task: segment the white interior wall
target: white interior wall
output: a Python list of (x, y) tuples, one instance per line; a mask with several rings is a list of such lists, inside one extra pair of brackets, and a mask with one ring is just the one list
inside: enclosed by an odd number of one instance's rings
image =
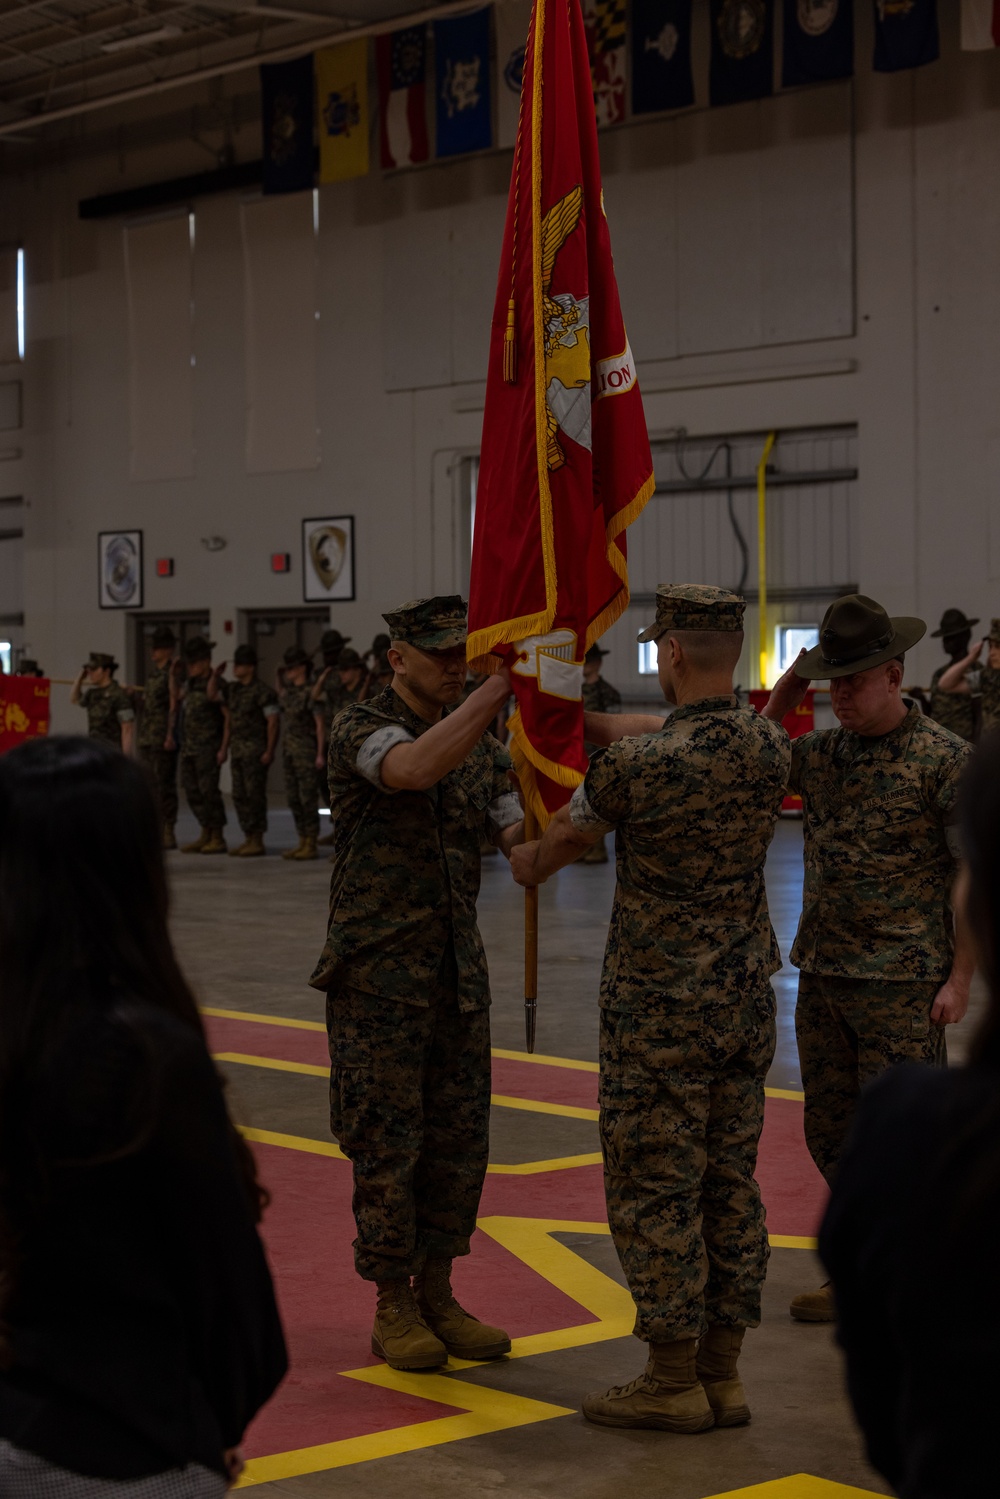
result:
[[(0, 458), (0, 493), (25, 494), (25, 642), (54, 676), (73, 676), (83, 648), (125, 651), (125, 617), (97, 610), (96, 532), (118, 526), (145, 532), (147, 610), (210, 608), (215, 640), (241, 610), (301, 605), (300, 520), (305, 516), (356, 515), (357, 601), (333, 605), (332, 622), (363, 644), (381, 626), (381, 609), (410, 596), (461, 586), (456, 473), (460, 456), (477, 452), (482, 418), (482, 380), (510, 158), (509, 152), (321, 188), (318, 253), (318, 467), (248, 473), (241, 194), (197, 200), (193, 267), (195, 475), (142, 483), (129, 478), (128, 331), (121, 219), (80, 222), (78, 199), (204, 169), (204, 152), (184, 131), (156, 127), (168, 106), (157, 99), (97, 123), (89, 116), (61, 162), (18, 170), (14, 146), (4, 147), (0, 180), (5, 239), (26, 246), (29, 301), (22, 457)], [(859, 584), (894, 611), (935, 617), (951, 603), (987, 618), (1000, 612), (1000, 419), (997, 415), (1000, 216), (1000, 55), (957, 53), (957, 23), (943, 14), (943, 62), (908, 75), (872, 76), (862, 35), (858, 81), (731, 109), (633, 125), (602, 137), (606, 195), (621, 289), (653, 436), (858, 425)], [(257, 124), (247, 107), (235, 142), (240, 160), (258, 154)], [(928, 679), (939, 650), (930, 640), (913, 653), (912, 676)], [(612, 667), (633, 658), (626, 620), (612, 634)], [(196, 93), (169, 102), (178, 122), (202, 100)], [(56, 697), (54, 726), (75, 727), (79, 717)], [(274, 551), (293, 554), (290, 576), (268, 571)], [(158, 556), (175, 558), (174, 578), (155, 577)], [(200, 538), (222, 535), (226, 548), (209, 553)]]

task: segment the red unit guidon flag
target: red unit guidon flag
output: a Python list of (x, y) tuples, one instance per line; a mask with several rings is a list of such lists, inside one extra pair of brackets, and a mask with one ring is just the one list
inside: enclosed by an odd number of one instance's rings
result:
[(12, 748), (29, 738), (47, 735), (49, 730), (50, 696), (50, 683), (48, 679), (31, 676), (11, 676), (0, 674), (0, 753)]
[(590, 64), (579, 0), (535, 0), (525, 60), (521, 109), (491, 337), (472, 564), (468, 653), (472, 666), (489, 671), (499, 657), (510, 667), (518, 703), (510, 722), (515, 763), (528, 804), (543, 826), (582, 779), (588, 764), (583, 745), (582, 672), (585, 652), (629, 604), (624, 528), (638, 515), (654, 489), (652, 461), (635, 368), (621, 312), (602, 195)]

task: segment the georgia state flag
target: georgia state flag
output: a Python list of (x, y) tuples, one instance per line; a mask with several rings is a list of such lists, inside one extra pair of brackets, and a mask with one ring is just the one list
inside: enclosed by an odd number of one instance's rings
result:
[(376, 38), (376, 61), (378, 84), (380, 124), (380, 158), (382, 169), (388, 169), (426, 161), (429, 157), (429, 141), (426, 117), (426, 77), (427, 55), (425, 26), (413, 26)]

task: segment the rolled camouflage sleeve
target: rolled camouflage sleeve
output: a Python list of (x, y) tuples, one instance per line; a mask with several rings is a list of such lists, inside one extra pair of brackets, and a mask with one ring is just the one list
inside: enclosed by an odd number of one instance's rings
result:
[(512, 768), (512, 761), (508, 751), (496, 741), (493, 753), (492, 796), (486, 811), (491, 833), (498, 833), (522, 820), (523, 812), (521, 804), (510, 783), (509, 773)]
[(576, 831), (587, 834), (599, 834), (611, 831), (628, 816), (631, 807), (630, 784), (621, 744), (616, 744), (594, 756), (584, 782), (575, 791), (569, 805), (570, 819)]
[(358, 749), (355, 760), (355, 767), (359, 774), (383, 792), (391, 794), (398, 789), (384, 785), (381, 775), (383, 761), (390, 750), (400, 744), (414, 742), (414, 735), (401, 724), (390, 724), (366, 736)]
[(961, 745), (945, 763), (931, 791), (931, 803), (941, 822), (949, 851), (957, 862), (962, 856), (962, 852), (958, 826), (958, 799), (962, 776), (973, 751), (970, 745)]

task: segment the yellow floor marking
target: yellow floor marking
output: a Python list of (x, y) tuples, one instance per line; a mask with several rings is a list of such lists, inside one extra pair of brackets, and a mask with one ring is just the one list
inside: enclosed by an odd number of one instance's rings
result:
[(501, 1059), (589, 1072), (598, 1073), (600, 1064), (595, 1062), (564, 1058), (548, 1055), (493, 1048), (491, 1056)]
[(292, 1018), (218, 1008), (202, 1007), (201, 1013), (210, 1017), (320, 1032), (326, 1034), (326, 1027), (325, 1023)]
[[(348, 1159), (338, 1145), (332, 1142), (240, 1125), (240, 1132), (250, 1141), (329, 1157), (340, 1160)], [(488, 1174), (521, 1175), (531, 1175), (602, 1164), (600, 1151), (581, 1155), (512, 1164), (489, 1164)]]
[(876, 1493), (805, 1474), (799, 1474), (714, 1496), (711, 1499), (880, 1499)]
[(815, 1250), (817, 1246), (817, 1239), (813, 1237), (804, 1237), (780, 1235), (769, 1235), (769, 1242), (771, 1247), (808, 1250)]
[(504, 1095), (494, 1095), (490, 1096), (492, 1105), (512, 1109), (596, 1122), (599, 1117), (599, 1110)]
[[(329, 1077), (329, 1067), (282, 1059), (232, 1052), (213, 1053), (216, 1061), (325, 1078)], [(503, 1095), (492, 1095), (491, 1102), (494, 1106), (537, 1113), (590, 1121), (597, 1121), (598, 1110)]]
[[(475, 1386), (446, 1375), (403, 1374), (381, 1365), (343, 1372), (345, 1377), (460, 1409), (459, 1414), (250, 1460), (238, 1488), (369, 1461), (576, 1413), (568, 1408), (509, 1394), (488, 1386)], [(530, 1357), (630, 1335), (634, 1321), (634, 1306), (628, 1291), (554, 1238), (554, 1234), (610, 1235), (608, 1223), (492, 1216), (478, 1220), (480, 1229), (589, 1314), (589, 1320), (568, 1327), (514, 1339), (510, 1358)], [(765, 1485), (757, 1489), (737, 1491), (724, 1499), (737, 1499), (740, 1494), (759, 1495), (759, 1499), (849, 1499), (862, 1492), (835, 1486), (799, 1490)], [(447, 1367), (456, 1373), (479, 1365), (452, 1359)], [(285, 1143), (296, 1138), (271, 1135), (265, 1143)], [(244, 1131), (252, 1139), (269, 1133)], [(799, 1480), (780, 1480), (785, 1486)], [(813, 1486), (822, 1480), (806, 1479)]]
[(765, 1087), (765, 1097), (778, 1098), (801, 1102), (804, 1100), (804, 1093), (800, 1091), (782, 1089)]
[(250, 1460), (237, 1488), (314, 1473), (417, 1450), (465, 1438), (484, 1435), (576, 1413), (572, 1409), (511, 1394), (437, 1374), (407, 1375), (381, 1367), (348, 1371), (346, 1377), (459, 1408), (461, 1413), (397, 1428)]

